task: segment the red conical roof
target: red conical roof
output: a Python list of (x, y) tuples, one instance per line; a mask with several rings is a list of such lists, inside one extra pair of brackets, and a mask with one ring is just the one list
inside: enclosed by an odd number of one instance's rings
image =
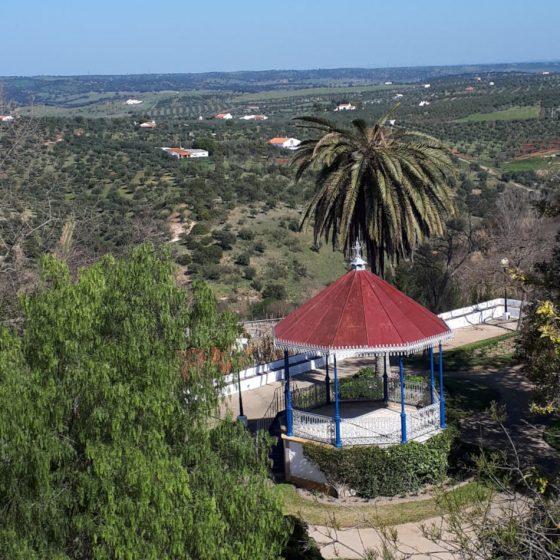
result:
[(366, 270), (351, 270), (293, 312), (277, 324), (274, 330), (276, 346), (287, 349), (329, 351), (353, 354), (404, 354), (421, 350), (450, 338), (453, 334), (444, 321), (379, 277)]

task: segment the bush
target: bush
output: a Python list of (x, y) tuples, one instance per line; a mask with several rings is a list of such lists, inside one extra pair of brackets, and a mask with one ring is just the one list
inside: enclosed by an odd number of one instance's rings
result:
[(284, 300), (286, 297), (286, 288), (281, 284), (270, 284), (265, 287), (263, 292), (263, 296), (265, 299), (276, 300)]
[(235, 260), (235, 264), (243, 266), (248, 266), (250, 263), (250, 255), (246, 254), (247, 253), (238, 254)]
[(238, 233), (238, 237), (243, 240), (252, 240), (254, 237), (254, 232), (251, 230), (247, 228), (241, 228)]
[(191, 264), (192, 260), (191, 256), (189, 254), (185, 253), (186, 254), (181, 254), (176, 256), (175, 258), (175, 262), (179, 265), (184, 266)]
[(378, 496), (393, 496), (417, 491), (424, 485), (441, 483), (446, 479), (449, 455), (456, 431), (449, 427), (444, 433), (436, 435), (424, 443), (410, 442), (403, 445), (396, 445), (386, 448), (375, 446), (357, 446), (338, 449), (312, 443), (304, 444), (304, 455), (319, 467), (331, 485), (349, 487), (362, 497), (371, 498)]
[(207, 224), (203, 222), (199, 222), (195, 224), (191, 230), (191, 235), (195, 236), (199, 236), (208, 235), (210, 231), (208, 224)]

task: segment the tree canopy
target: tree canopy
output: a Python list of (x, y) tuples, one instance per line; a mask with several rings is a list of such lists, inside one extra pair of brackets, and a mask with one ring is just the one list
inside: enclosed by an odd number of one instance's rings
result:
[(387, 126), (387, 122), (392, 115), (391, 110), (370, 126), (362, 119), (353, 120), (351, 129), (318, 117), (302, 117), (295, 119), (303, 126), (319, 133), (318, 137), (303, 141), (291, 162), (297, 167), (296, 180), (309, 168), (317, 171), (315, 193), (304, 212), (302, 227), (312, 220), (315, 242), (322, 237), (343, 248), (348, 256), (352, 245), (356, 239), (364, 240), (372, 270), (383, 275), (386, 257), (390, 262), (409, 255), (419, 242), (444, 231), (445, 217), (455, 211), (447, 180), (453, 172), (448, 149), (432, 137), (405, 129)]
[(274, 559), (280, 555), (289, 529), (267, 481), (266, 446), (257, 447), (242, 426), (230, 421), (209, 421), (217, 409), (219, 388), (214, 381), (222, 372), (214, 360), (190, 361), (186, 358), (193, 349), (206, 355), (214, 349), (229, 353), (238, 330), (234, 316), (218, 312), (211, 290), (202, 283), (194, 284), (191, 303), (184, 292), (176, 287), (172, 263), (167, 255), (158, 255), (150, 245), (136, 247), (126, 259), (107, 257), (72, 279), (65, 265), (51, 257), (43, 260), (40, 288), (22, 300), (25, 321), (21, 332), (0, 331), (0, 557), (15, 559), (143, 558)]

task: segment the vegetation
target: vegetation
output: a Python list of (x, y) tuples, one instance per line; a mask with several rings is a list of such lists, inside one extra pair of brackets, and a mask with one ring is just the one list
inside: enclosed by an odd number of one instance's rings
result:
[(23, 300), (25, 325), (22, 332), (0, 331), (0, 556), (8, 559), (166, 557), (226, 559), (279, 558), (291, 527), (282, 517), (279, 501), (271, 491), (267, 479), (266, 445), (257, 446), (241, 425), (224, 420), (210, 429), (207, 418), (216, 410), (218, 395), (215, 380), (221, 378), (221, 361), (206, 359), (217, 351), (234, 360), (229, 353), (238, 328), (232, 315), (218, 312), (211, 291), (202, 284), (195, 285), (190, 306), (183, 290), (176, 288), (171, 261), (146, 245), (135, 248), (128, 259), (105, 258), (72, 280), (66, 266), (52, 258), (44, 259), (40, 287)]
[(409, 442), (403, 445), (397, 445), (386, 448), (375, 446), (362, 446), (344, 447), (340, 449), (308, 442), (304, 446), (304, 455), (319, 467), (331, 485), (336, 488), (346, 488), (355, 491), (357, 495), (366, 498), (372, 498), (378, 496), (393, 496), (418, 491), (423, 485), (443, 483), (447, 474), (448, 457), (455, 434), (454, 430), (450, 429), (431, 438), (426, 443)]
[(311, 497), (302, 497), (292, 485), (283, 484), (276, 487), (283, 500), (283, 506), (285, 514), (294, 515), (314, 525), (329, 526), (334, 522), (339, 527), (355, 527), (359, 528), (392, 526), (400, 524), (418, 522), (441, 515), (447, 511), (447, 503), (451, 501), (462, 508), (480, 500), (483, 496), (487, 497), (490, 492), (486, 486), (475, 482), (471, 482), (460, 486), (454, 489), (440, 492), (435, 491), (433, 496), (398, 502), (393, 504), (365, 503), (358, 501), (346, 504), (329, 503), (324, 500), (316, 500)]
[(404, 129), (388, 127), (388, 121), (395, 113), (394, 108), (369, 127), (363, 119), (352, 120), (352, 128), (345, 128), (318, 117), (300, 117), (296, 119), (305, 127), (321, 135), (303, 142), (292, 160), (297, 167), (296, 180), (308, 169), (317, 171), (315, 192), (303, 214), (302, 228), (312, 219), (315, 243), (321, 238), (331, 241), (334, 248), (340, 245), (348, 257), (354, 242), (360, 239), (364, 241), (372, 270), (384, 276), (386, 259), (390, 263), (409, 256), (418, 243), (434, 235), (443, 235), (445, 216), (454, 212), (451, 195), (447, 186), (447, 176), (453, 173), (447, 149), (434, 139)]

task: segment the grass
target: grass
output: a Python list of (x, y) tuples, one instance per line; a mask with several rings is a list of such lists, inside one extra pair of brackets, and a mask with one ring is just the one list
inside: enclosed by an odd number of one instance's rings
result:
[(544, 430), (544, 439), (548, 445), (549, 445), (560, 452), (560, 418), (556, 420)]
[(410, 85), (397, 84), (389, 85), (383, 85), (374, 85), (347, 87), (326, 87), (306, 88), (290, 90), (280, 90), (260, 92), (258, 93), (245, 94), (235, 98), (235, 102), (260, 101), (298, 97), (319, 96), (356, 93), (378, 91), (396, 89), (405, 89), (411, 87)]
[[(444, 372), (463, 371), (473, 371), (487, 369), (494, 369), (504, 367), (508, 367), (514, 364), (513, 341), (516, 333), (506, 333), (506, 334), (462, 346), (451, 350), (444, 351)], [(425, 358), (421, 355), (415, 355), (407, 361), (407, 365), (418, 368), (425, 368)], [(437, 355), (435, 358), (437, 367)]]
[(492, 402), (497, 402), (501, 396), (498, 391), (488, 386), (483, 379), (479, 380), (449, 377), (444, 379), (444, 384), (446, 391), (446, 414), (447, 420), (450, 424), (454, 424), (463, 419), (486, 410), (491, 406)]
[(540, 157), (534, 157), (521, 160), (515, 160), (505, 163), (502, 168), (506, 172), (511, 172), (532, 171), (540, 169), (546, 166), (550, 160), (546, 160)]
[(512, 107), (508, 109), (486, 113), (475, 113), (459, 119), (455, 122), (474, 122), (497, 121), (523, 120), (534, 119), (538, 118), (540, 108), (537, 104), (533, 106)]
[(450, 505), (464, 507), (486, 499), (490, 496), (491, 490), (477, 482), (471, 482), (452, 490), (439, 492), (434, 496), (423, 499), (417, 499), (395, 503), (347, 505), (326, 503), (304, 498), (297, 493), (295, 487), (289, 484), (281, 484), (274, 487), (281, 497), (283, 504), (284, 514), (293, 515), (311, 524), (317, 525), (361, 528), (387, 526), (413, 522), (420, 522), (433, 517), (445, 514)]

